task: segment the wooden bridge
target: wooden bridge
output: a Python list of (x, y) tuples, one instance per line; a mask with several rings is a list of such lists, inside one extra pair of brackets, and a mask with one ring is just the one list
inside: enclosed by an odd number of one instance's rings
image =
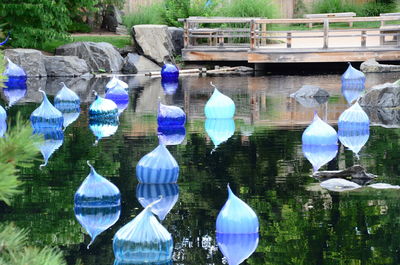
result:
[[(333, 62), (360, 62), (372, 58), (382, 61), (395, 61), (400, 60), (400, 14), (396, 13), (388, 15), (382, 15), (378, 17), (329, 18), (281, 19), (251, 18), (191, 17), (179, 20), (184, 23), (184, 47), (182, 55), (184, 61), (239, 61), (251, 63), (282, 63)], [(320, 28), (306, 28), (310, 23), (324, 25)], [(349, 28), (349, 24), (355, 26)]]

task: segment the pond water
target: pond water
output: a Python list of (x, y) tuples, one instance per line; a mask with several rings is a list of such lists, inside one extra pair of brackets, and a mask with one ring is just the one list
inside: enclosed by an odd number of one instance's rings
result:
[[(28, 93), (8, 110), (10, 116), (14, 118), (18, 111), (24, 119), (28, 119), (33, 110), (40, 104), (41, 98), (38, 87), (45, 87), (51, 101), (60, 87), (59, 82), (63, 81), (80, 96), (82, 102), (80, 118), (65, 129), (63, 145), (51, 155), (47, 166), (40, 170), (38, 166), (44, 162), (40, 156), (35, 163), (35, 167), (21, 170), (22, 194), (15, 197), (11, 207), (3, 205), (0, 211), (0, 222), (12, 222), (19, 227), (29, 229), (30, 244), (41, 246), (56, 246), (62, 249), (69, 265), (109, 265), (114, 263), (112, 239), (117, 230), (135, 217), (143, 209), (137, 198), (141, 191), (136, 178), (135, 167), (139, 160), (157, 146), (157, 100), (182, 107), (187, 114), (186, 136), (182, 144), (167, 146), (181, 168), (178, 181), (179, 199), (162, 223), (173, 236), (174, 245), (173, 264), (227, 264), (216, 244), (215, 226), (216, 218), (227, 198), (227, 185), (257, 213), (260, 223), (260, 239), (257, 249), (244, 264), (400, 264), (400, 192), (396, 190), (381, 190), (366, 188), (340, 193), (328, 191), (320, 187), (318, 181), (310, 177), (312, 166), (302, 153), (301, 134), (313, 118), (314, 108), (305, 107), (287, 96), (306, 84), (320, 86), (332, 94), (328, 102), (316, 107), (319, 115), (337, 129), (338, 116), (349, 106), (340, 91), (340, 74), (313, 76), (295, 76), (181, 77), (176, 94), (165, 95), (159, 79), (147, 77), (121, 78), (129, 84), (130, 103), (120, 116), (120, 123), (115, 134), (104, 138), (94, 145), (95, 137), (88, 127), (88, 107), (94, 99), (92, 88), (103, 95), (107, 79), (28, 80)], [(106, 177), (120, 189), (122, 198), (121, 214), (117, 222), (97, 237), (88, 250), (90, 239), (74, 215), (74, 194), (89, 171), (86, 160), (90, 160), (98, 173)], [(321, 169), (342, 169), (357, 163), (365, 167), (367, 171), (379, 176), (379, 181), (396, 185), (400, 184), (400, 129), (371, 126), (369, 140), (359, 153), (359, 161), (350, 150), (341, 145), (335, 159)], [(215, 135), (205, 128), (204, 106), (212, 92), (211, 81), (235, 101), (237, 110), (234, 122), (235, 131), (227, 141), (214, 146)], [(397, 74), (369, 74), (367, 78), (366, 87), (399, 79)], [(6, 104), (4, 95), (2, 105)]]

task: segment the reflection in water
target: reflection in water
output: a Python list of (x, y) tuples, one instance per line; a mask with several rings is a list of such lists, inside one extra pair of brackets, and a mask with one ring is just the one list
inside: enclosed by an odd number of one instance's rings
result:
[(3, 137), (7, 130), (7, 121), (6, 123), (7, 118), (7, 114), (4, 108), (0, 105), (0, 137)]
[(258, 245), (259, 239), (259, 233), (241, 234), (234, 234), (216, 233), (216, 239), (220, 250), (224, 256), (228, 261), (228, 265), (236, 265), (240, 264), (249, 257), (256, 249)]
[(95, 143), (95, 145), (103, 138), (111, 136), (117, 132), (119, 123), (118, 119), (112, 118), (108, 118), (110, 119), (100, 119), (102, 120), (93, 119), (89, 120), (89, 127), (92, 132), (96, 138)]
[(169, 80), (161, 80), (161, 84), (165, 94), (170, 95), (171, 95), (175, 94), (178, 89), (179, 85), (179, 81)]
[(111, 100), (117, 105), (118, 109), (118, 113), (119, 115), (128, 107), (129, 103), (129, 95), (127, 91), (122, 87), (117, 85), (117, 86), (114, 87), (107, 90), (105, 97), (107, 99)]
[(80, 114), (80, 99), (78, 95), (70, 89), (62, 82), (63, 87), (57, 94), (54, 99), (54, 106), (62, 113), (63, 117), (63, 125), (64, 129), (71, 124), (76, 120), (77, 120)]
[(49, 127), (42, 127), (40, 128), (34, 128), (33, 133), (36, 134), (40, 134), (44, 136), (44, 142), (43, 142), (39, 144), (39, 148), (43, 156), (44, 160), (44, 164), (41, 165), (41, 167), (48, 165), (48, 161), (51, 156), (56, 150), (60, 148), (63, 143), (64, 139), (64, 134), (62, 130)]
[(352, 66), (349, 62), (349, 65), (347, 69), (341, 77), (342, 85), (341, 89), (344, 96), (350, 105), (353, 101), (358, 99), (362, 92), (365, 88), (365, 81), (366, 79), (365, 74), (352, 67)]
[(340, 178), (333, 178), (328, 180), (327, 180), (320, 183), (320, 186), (331, 191), (339, 192), (348, 191), (354, 190), (359, 188), (362, 187), (358, 184), (348, 180)]
[(235, 130), (235, 123), (233, 119), (209, 119), (207, 118), (205, 122), (205, 130), (212, 141), (214, 145), (214, 150), (222, 143), (228, 140), (234, 134)]
[(24, 98), (27, 92), (27, 87), (26, 83), (27, 79), (26, 77), (8, 77), (8, 79), (5, 83), (5, 86), (3, 90), (6, 97), (9, 103), (8, 105), (10, 106), (10, 107), (23, 98)]
[(167, 145), (177, 145), (181, 144), (184, 140), (186, 135), (186, 131), (185, 127), (181, 126), (175, 126), (171, 127), (158, 127), (157, 132), (158, 130), (158, 136), (160, 144)]

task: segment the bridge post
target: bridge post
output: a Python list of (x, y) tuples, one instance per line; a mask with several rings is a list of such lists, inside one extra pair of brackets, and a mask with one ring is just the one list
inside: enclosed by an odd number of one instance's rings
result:
[(366, 31), (364, 30), (365, 31), (361, 31), (361, 45), (362, 47), (366, 47)]
[(251, 50), (255, 49), (256, 38), (255, 29), (255, 21), (252, 19), (250, 22), (250, 48)]
[(329, 30), (329, 19), (327, 18), (324, 19), (323, 30), (324, 28), (323, 48), (326, 49), (328, 48), (328, 44)]
[(291, 48), (292, 46), (292, 33), (291, 32), (287, 32), (287, 48)]
[(189, 43), (189, 33), (188, 24), (189, 24), (186, 18), (185, 18), (183, 22), (184, 22), (184, 48), (187, 48)]

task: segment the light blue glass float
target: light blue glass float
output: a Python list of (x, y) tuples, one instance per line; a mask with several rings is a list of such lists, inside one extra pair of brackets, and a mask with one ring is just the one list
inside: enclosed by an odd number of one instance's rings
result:
[(109, 89), (118, 87), (124, 89), (124, 90), (128, 90), (128, 84), (123, 81), (119, 79), (114, 75), (111, 80), (107, 83), (105, 87), (106, 91), (106, 93)]
[(233, 193), (228, 184), (228, 199), (220, 212), (219, 212), (216, 223), (216, 233), (235, 234), (253, 234), (259, 232), (259, 224), (257, 216), (255, 212), (244, 202)]
[(214, 92), (210, 98), (207, 102), (204, 109), (206, 118), (211, 119), (232, 119), (235, 113), (235, 105), (232, 99), (231, 99), (227, 96), (223, 94), (211, 83), (211, 84), (214, 88)]
[(119, 115), (128, 107), (129, 101), (129, 95), (128, 93), (123, 87), (119, 86), (115, 86), (115, 87), (108, 89), (106, 93), (105, 98), (111, 100), (117, 105), (118, 109), (118, 113)]
[(205, 124), (205, 130), (212, 141), (214, 145), (214, 150), (222, 143), (226, 141), (234, 134), (235, 130), (235, 124), (233, 119), (206, 119)]
[(165, 145), (177, 145), (181, 144), (184, 140), (186, 135), (186, 132), (185, 127), (181, 126), (176, 126), (172, 127), (158, 127), (158, 133), (159, 143)]
[[(150, 204), (138, 215), (134, 219), (117, 231), (113, 240), (113, 248), (115, 257), (118, 262), (128, 262), (141, 264), (169, 262), (172, 258), (173, 242), (171, 234), (161, 225), (151, 211), (152, 204)], [(124, 263), (116, 263), (120, 265)], [(152, 203), (154, 204), (158, 202), (157, 201)]]
[(24, 98), (27, 92), (27, 87), (26, 83), (27, 79), (26, 76), (17, 77), (11, 76), (10, 76), (5, 83), (5, 87), (3, 89), (4, 94), (8, 101), (8, 103), (9, 107), (10, 107), (23, 98)]
[(75, 216), (79, 222), (89, 235), (91, 238), (91, 240), (87, 247), (89, 249), (90, 246), (94, 241), (97, 236), (109, 228), (117, 222), (120, 216), (121, 209), (121, 205), (114, 206), (92, 207), (81, 207), (75, 205), (74, 210)]
[(0, 137), (3, 137), (7, 130), (7, 114), (5, 109), (1, 106), (0, 107)]
[(175, 159), (164, 145), (160, 144), (157, 148), (140, 159), (136, 167), (136, 175), (140, 183), (156, 184), (171, 183), (176, 183), (179, 175), (179, 167)]
[(66, 86), (63, 82), (60, 83), (63, 85), (62, 89), (58, 92), (54, 99), (54, 106), (62, 113), (64, 121), (63, 122), (63, 127), (65, 128), (71, 124), (76, 120), (77, 120), (80, 114), (80, 99), (78, 95), (73, 91)]
[(164, 64), (161, 70), (161, 74), (162, 80), (178, 80), (179, 76), (179, 69), (174, 65), (169, 63), (165, 63), (167, 64)]
[(240, 264), (248, 258), (256, 249), (258, 245), (259, 241), (259, 233), (241, 234), (234, 234), (216, 233), (216, 240), (219, 248), (222, 253), (227, 260), (229, 265), (236, 265)]
[(94, 90), (94, 93), (96, 97), (95, 101), (90, 105), (89, 110), (89, 119), (92, 120), (103, 120), (114, 119), (118, 119), (118, 108), (117, 106), (112, 100), (106, 99), (100, 96)]
[(26, 77), (27, 75), (25, 71), (19, 66), (15, 64), (8, 58), (7, 57), (7, 61), (8, 63), (5, 72), (2, 74), (9, 77)]
[(120, 201), (121, 197), (119, 189), (112, 183), (102, 176), (98, 174), (88, 161), (87, 163), (90, 168), (90, 174), (87, 176), (78, 189), (75, 194), (74, 199), (75, 206), (80, 207), (93, 207), (112, 206), (116, 206), (120, 205)]
[(342, 92), (348, 102), (350, 103), (354, 100), (358, 99), (365, 87), (365, 74), (358, 70), (352, 67), (352, 66), (349, 62), (349, 65), (347, 69), (341, 78), (342, 86)]
[(115, 260), (113, 265), (174, 265), (174, 264), (172, 260), (163, 262), (147, 262), (143, 261), (137, 262), (133, 262), (125, 261)]
[(118, 119), (114, 118), (111, 118), (107, 120), (106, 119), (100, 120), (93, 119), (89, 120), (89, 127), (92, 132), (96, 138), (94, 145), (97, 145), (99, 141), (103, 138), (111, 136), (117, 132), (119, 123)]
[(184, 126), (184, 125), (186, 121), (186, 115), (184, 111), (180, 108), (176, 106), (171, 106), (165, 105), (160, 102), (159, 103), (158, 114), (157, 118), (158, 124), (158, 126), (164, 127), (177, 126)]
[(179, 81), (177, 80), (163, 80), (162, 78), (161, 83), (161, 84), (165, 94), (170, 95), (171, 95), (175, 94), (179, 87)]
[(357, 101), (356, 103), (342, 113), (339, 118), (338, 123), (338, 134), (340, 142), (345, 146), (354, 152), (357, 156), (362, 147), (365, 145), (369, 138), (369, 126), (370, 122), (368, 116), (361, 107)]
[(331, 191), (340, 192), (344, 191), (348, 191), (360, 188), (361, 187), (359, 184), (349, 181), (345, 179), (339, 178), (334, 178), (327, 180), (320, 183), (320, 186)]
[(43, 127), (50, 128), (61, 130), (63, 125), (63, 118), (62, 113), (53, 106), (49, 101), (44, 91), (43, 91), (39, 89), (39, 90), (43, 95), (43, 100), (40, 106), (33, 111), (30, 117), (31, 124), (34, 129), (38, 129)]
[(176, 203), (179, 197), (179, 188), (177, 184), (145, 184), (139, 183), (136, 190), (136, 196), (141, 205), (145, 208), (152, 203), (159, 200), (159, 201), (151, 207), (151, 211), (156, 215), (157, 215), (160, 220), (163, 221), (168, 213), (169, 213)]
[(39, 134), (43, 135), (44, 139), (44, 142), (40, 143), (39, 148), (41, 152), (44, 159), (44, 163), (40, 165), (40, 169), (41, 168), (47, 165), (50, 158), (53, 153), (62, 146), (64, 138), (64, 134), (62, 130), (59, 128), (50, 127), (51, 123), (47, 128), (43, 122), (40, 127), (36, 126), (33, 131), (34, 134)]

